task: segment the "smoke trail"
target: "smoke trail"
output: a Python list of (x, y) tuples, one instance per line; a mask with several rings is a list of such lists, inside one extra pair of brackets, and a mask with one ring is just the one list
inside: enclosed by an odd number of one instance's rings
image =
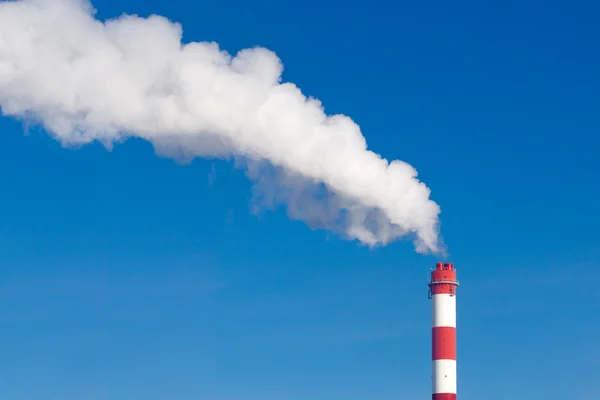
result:
[(312, 227), (331, 229), (347, 239), (357, 239), (367, 245), (385, 244), (407, 235), (414, 238), (416, 250), (424, 253), (440, 251), (438, 205), (429, 198), (430, 190), (416, 178), (417, 171), (402, 161), (389, 162), (367, 148), (367, 144), (358, 126), (348, 117), (341, 115), (326, 116), (319, 100), (305, 97), (294, 84), (281, 82), (282, 64), (274, 53), (264, 48), (244, 49), (233, 57), (211, 42), (181, 43), (182, 27), (159, 16), (144, 18), (127, 15), (103, 22), (95, 19), (92, 4), (81, 0), (20, 0), (0, 3), (0, 104), (3, 114), (39, 123), (65, 146), (76, 146), (99, 140), (108, 147), (131, 136), (151, 141), (159, 154), (175, 157), (233, 158), (246, 167), (248, 176), (256, 182), (253, 192), (258, 205), (269, 208), (285, 203), (290, 218), (303, 220)]

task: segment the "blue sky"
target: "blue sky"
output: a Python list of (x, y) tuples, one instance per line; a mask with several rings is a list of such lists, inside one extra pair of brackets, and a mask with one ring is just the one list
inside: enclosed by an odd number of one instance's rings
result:
[[(430, 392), (430, 303), (427, 297), (427, 273), (437, 259), (416, 254), (408, 241), (372, 250), (288, 220), (283, 209), (256, 216), (249, 213), (250, 182), (227, 162), (199, 159), (186, 166), (156, 156), (150, 144), (133, 139), (108, 151), (96, 144), (68, 151), (37, 129), (25, 135), (22, 123), (2, 117), (0, 141), (0, 397), (4, 399), (85, 400), (328, 400), (429, 398)], [(598, 230), (599, 105), (598, 9), (589, 2), (524, 2), (483, 7), (480, 2), (403, 4), (374, 1), (362, 4), (335, 1), (206, 3), (96, 0), (100, 19), (127, 13), (164, 15), (183, 24), (185, 41), (214, 40), (230, 52), (260, 44), (275, 51), (284, 62), (284, 78), (323, 101), (328, 113), (345, 113), (359, 123), (371, 149), (390, 159), (401, 159), (414, 165), (442, 209), (442, 232), (461, 282), (458, 301), (458, 388), (461, 399), (590, 399), (598, 381), (600, 306), (595, 290), (600, 274), (600, 234)]]

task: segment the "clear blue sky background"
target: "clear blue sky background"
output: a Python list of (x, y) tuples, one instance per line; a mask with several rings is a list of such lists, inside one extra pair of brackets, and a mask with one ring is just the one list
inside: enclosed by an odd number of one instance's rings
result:
[[(415, 254), (407, 241), (373, 251), (288, 220), (282, 210), (257, 217), (249, 214), (250, 185), (242, 173), (223, 162), (199, 159), (186, 167), (155, 156), (150, 144), (133, 140), (108, 152), (98, 144), (68, 151), (40, 132), (24, 135), (22, 124), (2, 117), (0, 134), (0, 398), (8, 400), (359, 400), (426, 399), (430, 397), (430, 302), (427, 298), (427, 273), (437, 259)], [(306, 0), (289, 2), (224, 0), (217, 2), (95, 0), (100, 19), (125, 13), (160, 14), (183, 23), (185, 41), (215, 40), (230, 52), (259, 44), (275, 51), (285, 63), (284, 78), (323, 101), (328, 113), (345, 113), (360, 124), (371, 148), (388, 159), (401, 158), (416, 167), (442, 209), (443, 233), (461, 280), (458, 317), (459, 395), (463, 399), (591, 399), (597, 394), (600, 366), (600, 301), (596, 292), (600, 276), (599, 185), (599, 10), (592, 2), (542, 1), (506, 2), (483, 6), (481, 2), (406, 2)]]

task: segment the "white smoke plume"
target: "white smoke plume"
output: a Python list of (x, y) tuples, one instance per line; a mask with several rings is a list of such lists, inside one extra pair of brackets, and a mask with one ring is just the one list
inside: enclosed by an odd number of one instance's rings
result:
[(274, 53), (264, 48), (244, 49), (232, 57), (215, 43), (203, 42), (182, 43), (182, 27), (161, 16), (140, 17), (128, 15), (105, 21), (96, 20), (92, 4), (82, 0), (22, 0), (0, 2), (0, 106), (3, 114), (39, 124), (66, 147), (79, 146), (96, 140), (108, 146), (132, 136), (150, 141), (161, 155), (191, 159), (195, 157), (233, 159), (247, 168), (248, 176), (255, 181), (254, 194), (258, 205), (270, 207), (285, 205), (290, 218), (304, 220), (310, 226), (332, 230), (348, 240), (356, 239), (369, 246), (382, 245), (405, 236), (413, 238), (418, 253), (439, 252), (443, 246), (439, 237), (439, 206), (429, 198), (430, 190), (418, 180), (416, 170), (402, 160), (389, 162), (370, 150), (357, 124), (344, 115), (326, 115), (319, 101), (304, 95), (294, 84), (281, 82), (282, 63)]

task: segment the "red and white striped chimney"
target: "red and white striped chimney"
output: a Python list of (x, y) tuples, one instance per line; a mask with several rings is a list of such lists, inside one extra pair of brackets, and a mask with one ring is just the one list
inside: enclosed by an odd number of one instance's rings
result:
[(456, 341), (456, 289), (458, 285), (456, 278), (456, 271), (452, 263), (436, 263), (436, 269), (431, 272), (431, 279), (429, 285), (429, 296), (432, 300), (433, 306), (432, 353), (432, 364), (433, 375), (432, 400), (456, 400), (457, 384)]

